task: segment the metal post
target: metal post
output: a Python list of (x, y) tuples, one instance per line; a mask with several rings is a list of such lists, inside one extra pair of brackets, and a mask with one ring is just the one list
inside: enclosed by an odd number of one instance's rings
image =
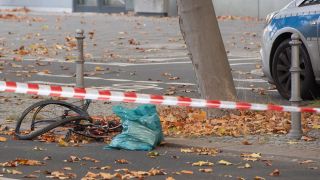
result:
[[(84, 30), (80, 29), (77, 29), (76, 31), (77, 47), (79, 53), (78, 58), (76, 61), (76, 87), (80, 88), (84, 88), (85, 87), (84, 82), (84, 61), (85, 63), (84, 56), (84, 41), (85, 37), (84, 34)], [(84, 105), (84, 101), (81, 101), (81, 105)]]
[[(301, 86), (300, 75), (301, 71), (302, 71), (300, 67), (299, 50), (301, 44), (302, 44), (300, 40), (299, 34), (296, 33), (291, 36), (292, 42), (291, 40), (290, 44), (292, 47), (292, 63), (290, 71), (291, 73), (291, 99), (290, 99), (292, 106), (300, 106), (300, 102), (302, 101), (301, 96)], [(303, 132), (302, 133), (301, 118), (301, 113), (297, 112), (292, 112), (291, 115), (291, 129), (288, 135), (290, 138), (297, 139), (301, 139)]]
[(76, 86), (79, 88), (84, 88), (84, 44), (83, 46), (85, 37), (84, 34), (84, 30), (80, 29), (77, 29), (76, 31), (77, 47), (79, 53), (78, 58), (76, 61)]

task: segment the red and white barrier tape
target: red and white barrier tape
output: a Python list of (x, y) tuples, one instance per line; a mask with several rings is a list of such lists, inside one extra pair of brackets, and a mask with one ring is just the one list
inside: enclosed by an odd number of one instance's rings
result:
[(70, 98), (83, 99), (98, 100), (107, 101), (124, 102), (146, 104), (166, 105), (175, 106), (183, 106), (203, 108), (204, 107), (208, 108), (225, 109), (249, 110), (262, 111), (269, 111), (292, 112), (299, 112), (320, 113), (320, 108), (287, 106), (273, 105), (259, 104), (243, 102), (235, 102), (212, 100), (195, 99), (184, 97), (177, 97), (154, 95), (143, 94), (139, 94), (131, 92), (119, 92), (104, 90), (100, 90), (89, 88), (78, 88), (57, 86), (53, 86), (36, 84), (32, 84), (12, 82), (8, 82), (0, 81), (0, 92), (2, 91), (16, 93), (56, 97)]

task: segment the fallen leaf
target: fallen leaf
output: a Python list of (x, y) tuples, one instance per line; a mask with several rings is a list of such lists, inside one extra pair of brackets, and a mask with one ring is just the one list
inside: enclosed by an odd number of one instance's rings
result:
[(167, 177), (166, 180), (176, 180), (172, 177)]
[(208, 168), (204, 169), (199, 169), (199, 172), (210, 173), (214, 172), (213, 171), (213, 169), (211, 168)]
[(64, 167), (63, 170), (71, 171), (73, 169), (70, 167)]
[(43, 158), (44, 161), (51, 160), (52, 160), (52, 157), (51, 156), (47, 156)]
[(81, 159), (78, 157), (74, 156), (70, 156), (68, 160), (65, 161), (69, 162), (73, 162), (71, 163), (75, 162), (79, 162)]
[(201, 166), (199, 167), (204, 166), (212, 166), (215, 164), (207, 161), (199, 161), (191, 164), (193, 165), (191, 166)]
[(268, 175), (272, 176), (280, 176), (280, 172), (279, 169), (276, 169)]
[(115, 160), (116, 163), (121, 164), (129, 164), (129, 161), (128, 161), (124, 159), (118, 159), (120, 160)]
[(243, 141), (242, 144), (245, 145), (251, 145), (253, 144), (247, 141)]
[(315, 163), (315, 161), (311, 160), (306, 160), (298, 163), (301, 164), (306, 164)]
[(150, 176), (164, 175), (168, 174), (164, 171), (165, 170), (159, 169), (152, 168), (152, 169), (148, 171), (148, 172)]
[(36, 145), (33, 149), (33, 150), (38, 151), (43, 151), (48, 150), (37, 146)]
[(113, 179), (114, 177), (115, 176), (109, 173), (104, 173), (100, 172), (99, 175), (102, 179), (107, 179), (105, 180), (109, 179)]
[(31, 178), (31, 179), (35, 178), (39, 178), (39, 176), (32, 174), (27, 175), (23, 176), (23, 178)]
[(300, 142), (294, 141), (288, 141), (287, 143), (291, 145), (298, 144)]
[(190, 148), (184, 148), (186, 149), (181, 149), (181, 152), (184, 153), (193, 153), (194, 151)]
[(302, 136), (301, 140), (302, 140), (309, 142), (317, 140), (315, 138), (306, 136)]
[(3, 137), (0, 136), (0, 142), (6, 142), (7, 140), (7, 138)]
[(93, 158), (87, 157), (83, 157), (82, 160), (89, 161), (96, 163), (100, 162), (100, 161)]
[(247, 153), (243, 153), (242, 152), (241, 157), (246, 157), (257, 158), (261, 158), (261, 156), (262, 158), (261, 153), (253, 153), (249, 154)]
[(159, 154), (161, 153), (154, 151), (150, 151), (152, 152), (148, 152), (147, 156), (153, 158), (154, 158), (161, 155)]
[(237, 180), (247, 180), (245, 178), (241, 177), (237, 177)]
[(247, 162), (244, 166), (240, 166), (237, 168), (244, 169), (251, 168), (252, 166), (248, 163)]
[(12, 169), (8, 169), (4, 168), (2, 169), (2, 173), (7, 174), (17, 175), (24, 174), (22, 172), (17, 170)]
[(184, 170), (180, 171), (181, 174), (185, 174), (192, 175), (194, 174), (193, 171)]
[(67, 143), (64, 139), (60, 138), (62, 139), (59, 139), (58, 144), (60, 147), (68, 147), (69, 146), (68, 141)]
[(95, 69), (95, 71), (105, 71), (105, 69), (100, 66), (96, 66)]
[(255, 180), (267, 180), (264, 178), (259, 176), (255, 176), (254, 179)]
[(217, 163), (221, 165), (226, 165), (227, 166), (232, 165), (232, 163), (224, 160), (221, 160)]

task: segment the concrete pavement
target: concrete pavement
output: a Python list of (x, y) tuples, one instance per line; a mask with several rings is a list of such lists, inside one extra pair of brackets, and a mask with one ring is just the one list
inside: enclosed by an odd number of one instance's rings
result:
[[(148, 177), (145, 179), (164, 179), (171, 176), (175, 179), (233, 179), (238, 178), (253, 179), (257, 176), (267, 179), (314, 179), (320, 175), (319, 169), (315, 169), (320, 166), (319, 159), (307, 159), (303, 157), (296, 158), (266, 154), (262, 153), (260, 160), (253, 161), (246, 161), (241, 156), (242, 153), (247, 153), (247, 151), (231, 151), (222, 149), (222, 152), (214, 156), (198, 155), (195, 153), (181, 153), (181, 149), (185, 149), (189, 147), (175, 144), (167, 144), (161, 147), (158, 147), (155, 151), (161, 155), (151, 159), (146, 152), (118, 151), (119, 150), (102, 150), (104, 144), (96, 143), (84, 145), (80, 145), (80, 147), (59, 147), (55, 144), (29, 141), (14, 141), (10, 140), (1, 144), (0, 153), (0, 163), (21, 158), (37, 160), (46, 163), (42, 166), (19, 166), (15, 169), (24, 173), (21, 175), (16, 175), (4, 174), (4, 177), (15, 178), (21, 178), (26, 175), (33, 174), (43, 180), (50, 172), (59, 171), (66, 173), (75, 173), (78, 180), (88, 172), (99, 172), (114, 173), (120, 169), (126, 168), (132, 171), (147, 171), (153, 168), (162, 169), (168, 174), (161, 176)], [(80, 158), (87, 157), (93, 158), (99, 161), (98, 163), (82, 160), (78, 162), (64, 162), (71, 156), (75, 156)], [(212, 162), (214, 166), (192, 166), (192, 164), (199, 161)], [(214, 172), (210, 173), (199, 172), (199, 169), (212, 168)], [(119, 164), (114, 162), (120, 159), (128, 160), (128, 164)], [(280, 172), (280, 176), (275, 177), (270, 175), (277, 168)], [(112, 166), (107, 170), (101, 170), (95, 169), (92, 167), (101, 167), (104, 166)], [(222, 159), (233, 164), (228, 166), (219, 164)], [(182, 170), (194, 172), (190, 175), (181, 173)], [(41, 151), (33, 150), (36, 146), (44, 149)], [(50, 156), (52, 160), (43, 160), (45, 156)], [(242, 168), (247, 162), (251, 166), (247, 168)], [(308, 163), (301, 163), (308, 160)], [(168, 142), (173, 142), (169, 139)]]

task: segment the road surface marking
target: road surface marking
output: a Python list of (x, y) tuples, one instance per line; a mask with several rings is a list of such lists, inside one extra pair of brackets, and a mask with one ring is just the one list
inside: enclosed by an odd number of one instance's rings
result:
[[(112, 62), (94, 62), (86, 61), (85, 64), (90, 65), (112, 66), (128, 67), (129, 66), (139, 66), (158, 65), (179, 64), (189, 64), (193, 63), (190, 61), (186, 61), (164, 62), (159, 61), (161, 60), (156, 60), (159, 62), (154, 63), (148, 62), (150, 63), (130, 63)], [(49, 62), (58, 63), (73, 64), (76, 62), (72, 61), (66, 61), (62, 59), (47, 58), (42, 60), (31, 58), (27, 58), (22, 61), (36, 61)], [(248, 58), (244, 59), (240, 58), (236, 58), (234, 59), (229, 59), (229, 61), (246, 61), (259, 60), (259, 58)], [(232, 66), (247, 65), (251, 65), (256, 63), (238, 63), (232, 64), (233, 63), (229, 64)], [(170, 59), (174, 60), (173, 58)], [(171, 58), (166, 58), (169, 59)]]
[[(177, 85), (195, 86), (197, 84), (192, 83), (178, 82), (168, 82), (150, 81), (137, 81), (126, 79), (115, 79), (111, 78), (93, 77), (84, 77), (85, 79), (94, 80), (112, 81), (119, 82), (132, 82), (141, 83), (158, 84)], [(266, 83), (268, 82), (262, 79), (238, 79), (234, 78), (233, 80), (237, 82), (260, 83)], [(37, 73), (38, 76), (54, 77), (65, 78), (74, 78), (74, 76), (72, 75), (66, 75), (62, 74), (58, 75), (52, 74), (46, 74), (42, 72)]]

